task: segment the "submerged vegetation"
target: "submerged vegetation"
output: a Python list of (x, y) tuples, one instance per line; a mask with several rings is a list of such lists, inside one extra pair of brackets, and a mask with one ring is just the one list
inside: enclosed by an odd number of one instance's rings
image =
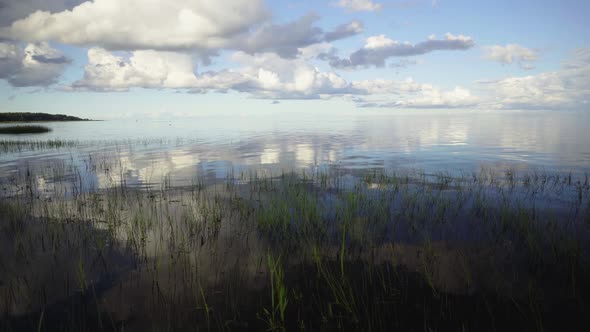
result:
[(47, 127), (43, 126), (35, 125), (19, 125), (17, 126), (4, 126), (0, 127), (0, 134), (31, 134), (46, 133), (51, 131), (51, 129)]
[[(141, 188), (130, 188), (107, 161), (91, 159), (82, 166), (95, 172), (82, 173), (62, 162), (42, 169), (21, 169), (1, 182), (0, 219), (0, 331), (82, 330), (86, 331), (205, 330), (367, 330), (438, 331), (569, 330), (590, 324), (590, 185), (587, 175), (481, 171), (457, 176), (444, 173), (365, 171), (352, 174), (333, 169), (274, 173), (257, 172), (229, 173), (224, 181), (211, 182), (197, 175), (191, 185), (173, 186), (170, 176)], [(110, 181), (98, 187), (86, 178), (90, 174), (105, 176)]]

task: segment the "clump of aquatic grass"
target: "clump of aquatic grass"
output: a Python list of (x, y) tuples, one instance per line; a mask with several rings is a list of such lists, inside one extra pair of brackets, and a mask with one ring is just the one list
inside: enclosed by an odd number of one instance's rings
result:
[(80, 142), (73, 140), (59, 140), (0, 140), (0, 152), (8, 153), (15, 152), (19, 152), (27, 150), (44, 150), (51, 149), (70, 148), (78, 145)]
[(270, 309), (265, 308), (263, 309), (264, 319), (267, 323), (268, 329), (272, 331), (281, 330), (285, 330), (285, 314), (288, 303), (288, 291), (284, 283), (284, 274), (280, 257), (275, 258), (270, 254), (268, 254), (268, 263), (270, 279), (271, 297), (271, 305)]
[(32, 134), (47, 133), (51, 131), (51, 129), (47, 127), (38, 125), (19, 125), (15, 126), (0, 126), (0, 134), (16, 134), (14, 135), (23, 134)]
[(116, 151), (126, 148), (131, 149), (138, 146), (180, 146), (186, 144), (192, 144), (198, 141), (193, 139), (171, 138), (138, 138), (134, 139), (99, 140), (60, 140), (56, 139), (44, 140), (0, 140), (0, 152), (11, 153), (32, 150), (56, 149), (77, 147), (100, 146), (106, 148), (110, 148)]

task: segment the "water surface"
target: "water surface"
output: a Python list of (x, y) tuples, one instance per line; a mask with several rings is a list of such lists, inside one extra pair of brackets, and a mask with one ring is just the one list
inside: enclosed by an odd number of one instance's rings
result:
[[(76, 164), (81, 173), (96, 173), (97, 186), (106, 186), (108, 182), (124, 181), (130, 185), (161, 182), (167, 176), (172, 184), (181, 184), (198, 177), (213, 179), (225, 178), (228, 173), (252, 170), (275, 172), (323, 167), (333, 167), (346, 171), (378, 168), (386, 170), (419, 169), (428, 172), (471, 172), (486, 168), (502, 171), (508, 169), (557, 173), (584, 173), (590, 170), (590, 137), (588, 112), (524, 111), (520, 112), (436, 111), (355, 112), (342, 114), (317, 110), (307, 110), (297, 113), (269, 112), (259, 113), (253, 112), (232, 116), (212, 114), (186, 119), (131, 119), (94, 122), (78, 122), (46, 123), (54, 130), (49, 134), (12, 136), (0, 135), (0, 140), (75, 140), (80, 143), (75, 147), (59, 149), (10, 152), (3, 152), (0, 158), (0, 176), (5, 177), (27, 167), (52, 167), (50, 163), (63, 162)], [(99, 164), (100, 172), (87, 166), (90, 159)]]

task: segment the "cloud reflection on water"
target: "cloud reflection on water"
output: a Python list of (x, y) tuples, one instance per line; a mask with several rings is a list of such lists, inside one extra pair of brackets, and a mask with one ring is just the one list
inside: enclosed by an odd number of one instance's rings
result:
[[(469, 171), (487, 167), (502, 170), (509, 168), (583, 172), (588, 170), (590, 163), (590, 148), (584, 142), (590, 141), (590, 133), (584, 126), (588, 119), (588, 114), (560, 112), (434, 112), (358, 113), (335, 117), (325, 114), (276, 114), (265, 117), (260, 115), (229, 121), (214, 117), (188, 120), (124, 122), (55, 123), (53, 132), (43, 138), (78, 139), (83, 145), (66, 150), (36, 151), (2, 154), (0, 174), (4, 179), (25, 166), (52, 168), (52, 163), (72, 161), (82, 172), (91, 174), (95, 183), (89, 185), (103, 188), (123, 183), (135, 186), (160, 183), (166, 176), (175, 185), (189, 184), (198, 177), (210, 180), (225, 178), (228, 173), (256, 170), (276, 172), (317, 167), (336, 167), (346, 170), (370, 168), (399, 169), (422, 169), (428, 171)], [(47, 187), (55, 174), (48, 174), (47, 178), (39, 179), (38, 185)], [(106, 140), (90, 144), (83, 143), (93, 141), (103, 132)], [(88, 166), (91, 157), (93, 166)]]

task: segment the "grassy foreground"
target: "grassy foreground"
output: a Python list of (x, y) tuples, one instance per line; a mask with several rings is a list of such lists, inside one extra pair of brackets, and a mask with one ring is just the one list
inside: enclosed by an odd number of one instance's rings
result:
[(43, 126), (35, 125), (19, 125), (17, 126), (4, 126), (0, 127), (0, 134), (31, 134), (46, 133), (51, 131), (51, 129), (47, 127)]
[(0, 204), (0, 331), (47, 331), (280, 330), (523, 331), (577, 330), (590, 325), (590, 185), (587, 176), (580, 178), (545, 174), (484, 171), (455, 177), (443, 173), (428, 175), (417, 171), (400, 174), (369, 171), (354, 179), (337, 171), (288, 173), (265, 177), (257, 173), (231, 174), (222, 183), (208, 184), (198, 178), (183, 188), (173, 188), (165, 177), (157, 190), (147, 185), (145, 190), (130, 188), (118, 180), (103, 189), (84, 188), (85, 179), (73, 178), (63, 184), (43, 189), (33, 171), (24, 169), (5, 188)]

